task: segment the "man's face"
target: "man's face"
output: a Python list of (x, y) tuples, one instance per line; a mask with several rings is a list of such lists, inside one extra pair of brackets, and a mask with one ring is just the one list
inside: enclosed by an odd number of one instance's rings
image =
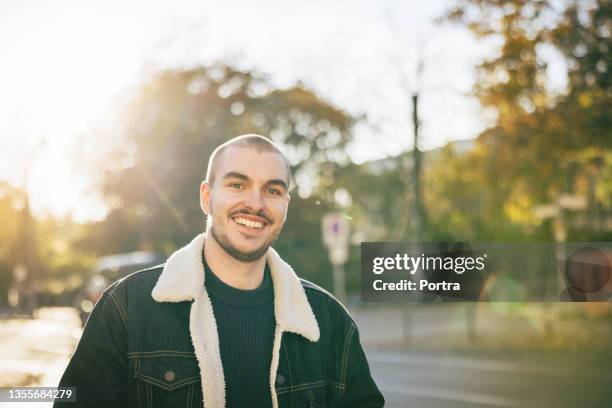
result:
[(277, 153), (264, 151), (260, 152), (252, 148), (230, 146), (223, 151), (217, 159), (214, 180), (202, 183), (200, 190), (201, 205), (204, 212), (209, 215), (208, 232), (229, 255), (242, 262), (252, 262), (262, 257), (279, 235), (285, 222), (289, 200), (288, 187), (288, 175), (283, 158)]

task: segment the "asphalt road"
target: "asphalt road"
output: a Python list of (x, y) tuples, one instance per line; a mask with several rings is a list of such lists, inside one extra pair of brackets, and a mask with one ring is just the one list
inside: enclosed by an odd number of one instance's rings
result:
[[(369, 346), (366, 350), (372, 371), (387, 400), (387, 407), (462, 408), (508, 407), (513, 408), (553, 407), (558, 408), (612, 408), (612, 354), (555, 352), (448, 352), (434, 352), (430, 350), (390, 351), (389, 347)], [(80, 334), (78, 315), (70, 308), (39, 309), (35, 319), (18, 319), (0, 320), (0, 386), (56, 385)], [(373, 326), (362, 329), (363, 337), (373, 336), (375, 332), (386, 333)], [(0, 404), (3, 407), (22, 407), (26, 404)], [(440, 322), (441, 318), (430, 317), (427, 322)], [(434, 333), (438, 337), (446, 335), (436, 329)], [(37, 403), (36, 406), (45, 407), (52, 404)], [(384, 320), (370, 319), (381, 324)], [(388, 327), (390, 319), (385, 319)]]
[(454, 353), (369, 351), (368, 356), (372, 372), (387, 401), (387, 406), (391, 408), (412, 407), (441, 408), (474, 408), (497, 407), (522, 408), (571, 408), (597, 408), (612, 407), (612, 367), (609, 355), (585, 355), (562, 353), (529, 353), (511, 356), (507, 353), (491, 353), (487, 355), (464, 352)]

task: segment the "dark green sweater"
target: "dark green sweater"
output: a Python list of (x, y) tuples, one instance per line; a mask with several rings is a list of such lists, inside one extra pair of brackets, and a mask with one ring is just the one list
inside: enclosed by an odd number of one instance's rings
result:
[(210, 297), (218, 329), (220, 349), (226, 388), (226, 407), (231, 408), (254, 407), (271, 408), (270, 370), (275, 324), (273, 301), (274, 294), (269, 270), (266, 264), (263, 282), (258, 288), (251, 290), (243, 290), (232, 287), (221, 281), (210, 269), (204, 259), (205, 273), (205, 287)]

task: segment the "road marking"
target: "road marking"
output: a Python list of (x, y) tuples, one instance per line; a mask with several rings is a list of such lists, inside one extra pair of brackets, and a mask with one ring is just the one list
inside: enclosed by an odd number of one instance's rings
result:
[[(508, 408), (533, 408), (542, 407), (542, 405), (537, 405), (530, 401), (509, 398), (486, 394), (469, 392), (439, 388), (420, 386), (412, 386), (387, 382), (379, 384), (382, 391), (398, 394), (405, 396), (415, 396), (429, 398), (480, 404)], [(555, 408), (561, 408), (557, 404)]]

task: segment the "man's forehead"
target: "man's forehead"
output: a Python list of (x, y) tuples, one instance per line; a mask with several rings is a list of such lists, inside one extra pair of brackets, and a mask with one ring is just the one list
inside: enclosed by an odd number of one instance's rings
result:
[(223, 177), (228, 173), (239, 173), (244, 175), (251, 179), (280, 179), (288, 181), (288, 173), (284, 159), (280, 153), (273, 151), (263, 150), (251, 147), (233, 146), (229, 146), (221, 152), (221, 154), (217, 161), (217, 177)]

